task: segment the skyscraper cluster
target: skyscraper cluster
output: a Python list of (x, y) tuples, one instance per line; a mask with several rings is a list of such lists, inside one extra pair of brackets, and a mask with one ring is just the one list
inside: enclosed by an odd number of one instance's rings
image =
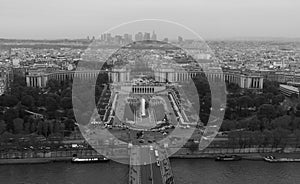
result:
[(151, 40), (157, 40), (157, 36), (154, 30), (152, 33), (152, 36), (150, 33), (146, 32), (145, 33), (139, 32), (136, 34), (135, 35), (135, 41)]
[[(125, 33), (123, 36), (119, 35), (112, 36), (112, 34), (110, 33), (104, 33), (103, 35), (102, 33), (100, 40), (103, 42), (109, 43), (122, 44), (127, 44), (132, 42), (133, 41), (133, 37), (131, 34)], [(134, 35), (134, 41), (154, 40), (157, 40), (157, 35), (154, 30), (152, 33), (152, 34), (148, 32), (143, 32), (145, 33), (139, 32)]]

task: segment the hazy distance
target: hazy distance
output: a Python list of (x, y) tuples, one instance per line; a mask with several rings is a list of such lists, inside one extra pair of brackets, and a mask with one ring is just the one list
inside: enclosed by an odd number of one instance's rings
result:
[[(24, 1), (20, 0), (0, 0), (0, 38), (33, 39), (85, 38), (88, 36), (98, 36), (105, 31), (110, 28), (125, 22), (140, 19), (150, 18), (159, 19), (166, 19), (183, 24), (194, 30), (205, 39), (220, 38), (251, 37), (300, 37), (300, 0), (104, 0), (28, 0)], [(156, 31), (160, 39), (167, 36), (176, 38), (178, 36), (170, 29), (165, 28)], [(138, 26), (135, 32), (128, 32), (131, 34), (141, 31), (153, 32), (151, 28), (144, 29)], [(180, 35), (185, 38), (186, 35)]]

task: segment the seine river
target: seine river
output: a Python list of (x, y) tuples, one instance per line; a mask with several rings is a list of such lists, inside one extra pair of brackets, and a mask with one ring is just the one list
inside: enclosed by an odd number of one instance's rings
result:
[[(261, 161), (248, 161), (226, 162), (216, 162), (212, 160), (194, 159), (185, 160), (179, 159), (173, 159), (171, 162), (173, 171), (175, 176), (175, 180), (177, 184), (300, 184), (300, 163), (268, 163)], [(3, 184), (97, 184), (124, 184), (128, 183), (128, 166), (112, 162), (107, 163), (85, 164), (57, 163), (30, 165), (4, 165), (0, 166), (0, 183)]]

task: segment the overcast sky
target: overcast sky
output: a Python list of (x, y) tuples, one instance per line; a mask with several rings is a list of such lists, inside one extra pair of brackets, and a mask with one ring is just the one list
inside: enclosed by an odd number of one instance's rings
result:
[[(97, 36), (108, 29), (125, 22), (140, 19), (166, 19), (183, 24), (192, 29), (204, 38), (259, 37), (300, 37), (300, 0), (104, 0), (17, 0), (0, 0), (0, 38), (54, 39), (57, 38), (86, 38), (88, 34)], [(175, 34), (173, 30), (166, 27), (164, 29), (154, 28), (160, 37)], [(145, 31), (152, 32), (151, 28), (144, 30), (140, 27), (135, 27), (132, 32)], [(181, 35), (185, 38), (189, 35)]]

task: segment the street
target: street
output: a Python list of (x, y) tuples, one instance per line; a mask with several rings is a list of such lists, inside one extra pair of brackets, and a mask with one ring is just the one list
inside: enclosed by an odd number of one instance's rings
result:
[[(156, 161), (155, 153), (154, 155), (154, 150), (152, 151), (148, 148), (141, 148), (140, 151), (140, 160), (142, 165), (141, 166), (141, 183), (144, 184), (161, 184), (163, 183), (161, 173), (160, 168), (161, 167), (157, 166), (155, 159)], [(153, 162), (155, 163), (150, 163)], [(147, 165), (144, 165), (145, 164)]]

